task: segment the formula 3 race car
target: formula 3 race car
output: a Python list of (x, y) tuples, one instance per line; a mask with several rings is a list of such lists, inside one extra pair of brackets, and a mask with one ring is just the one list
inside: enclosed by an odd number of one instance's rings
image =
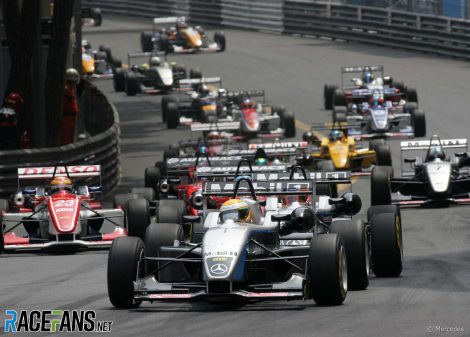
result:
[(149, 32), (145, 31), (141, 33), (141, 46), (143, 52), (162, 51), (169, 53), (173, 52), (178, 53), (186, 53), (203, 52), (207, 51), (212, 52), (223, 52), (226, 48), (226, 39), (223, 32), (215, 32), (212, 41), (201, 26), (191, 27), (186, 22), (185, 17), (163, 17), (153, 19), (153, 31)]
[(109, 47), (104, 46), (100, 45), (99, 50), (93, 50), (90, 44), (87, 40), (82, 40), (82, 70), (84, 75), (93, 78), (111, 78), (113, 75), (113, 69), (123, 66), (121, 60), (114, 58)]
[[(0, 200), (2, 241), (0, 247), (0, 251), (41, 249), (46, 250), (62, 249), (99, 248), (109, 247), (114, 239), (118, 237), (127, 236), (128, 232), (124, 224), (124, 212), (120, 209), (103, 209), (98, 197), (101, 193), (101, 185), (88, 186), (83, 179), (100, 179), (100, 165), (87, 165), (85, 166), (66, 166), (19, 168), (18, 173), (19, 186), (25, 186), (13, 196), (11, 201), (4, 199)], [(33, 186), (27, 184), (40, 180), (51, 180), (50, 186)], [(82, 182), (71, 183), (72, 178)]]
[[(395, 204), (406, 207), (421, 206), (443, 206), (463, 204), (470, 204), (470, 176), (468, 168), (470, 163), (466, 139), (448, 139), (442, 140), (435, 134), (429, 141), (405, 141), (401, 142), (402, 159), (405, 164), (409, 164), (411, 171), (402, 164), (402, 177), (393, 177), (391, 169), (378, 166), (373, 169), (371, 177), (371, 205), (382, 205)], [(425, 150), (425, 157), (408, 157), (403, 158), (403, 154), (417, 151), (422, 154)]]

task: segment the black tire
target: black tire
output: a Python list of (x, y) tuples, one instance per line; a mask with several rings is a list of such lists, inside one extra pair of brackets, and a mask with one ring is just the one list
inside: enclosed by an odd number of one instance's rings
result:
[(392, 166), (392, 159), (390, 147), (389, 145), (379, 145), (375, 148), (376, 156), (376, 163), (377, 165), (388, 166)]
[(142, 198), (140, 199), (129, 200), (126, 205), (126, 211), (127, 225), (128, 235), (144, 239), (146, 229), (151, 222), (151, 217), (149, 204), (148, 200)]
[(173, 52), (173, 46), (172, 46), (168, 37), (166, 34), (161, 34), (158, 41), (158, 48), (159, 50), (164, 52), (167, 54)]
[(348, 274), (348, 288), (352, 290), (363, 290), (367, 288), (369, 284), (369, 252), (368, 235), (365, 224), (362, 220), (354, 221), (341, 220), (339, 221), (333, 221), (330, 227), (330, 233), (336, 233), (343, 239), (346, 251)]
[(138, 79), (136, 75), (132, 72), (127, 72), (125, 78), (125, 90), (127, 95), (130, 96), (134, 96), (140, 93), (140, 88)]
[(279, 106), (273, 106), (275, 105), (271, 106), (271, 110), (273, 114), (276, 113), (280, 116), (281, 116), (286, 112), (286, 108), (283, 105)]
[(162, 175), (160, 170), (159, 168), (154, 166), (155, 167), (147, 167), (145, 170), (144, 179), (145, 183), (145, 187), (152, 188), (155, 192), (157, 196), (158, 194), (158, 185), (160, 181)]
[(414, 102), (406, 102), (403, 108), (404, 113), (412, 114), (413, 110), (418, 109), (418, 104)]
[(138, 199), (142, 197), (138, 194), (127, 193), (125, 194), (118, 194), (114, 196), (113, 205), (114, 208), (118, 208), (119, 207), (125, 211), (126, 208), (125, 207), (126, 205), (129, 200)]
[(416, 89), (407, 87), (405, 89), (405, 96), (406, 102), (413, 102), (418, 103), (418, 97)]
[(338, 88), (336, 85), (326, 84), (324, 86), (324, 106), (325, 110), (329, 110), (333, 109), (333, 98), (335, 90)]
[(191, 228), (190, 235), (190, 242), (193, 243), (197, 244), (202, 242), (204, 234), (204, 226), (202, 218), (201, 220), (202, 221), (193, 223)]
[(348, 106), (346, 98), (344, 94), (341, 90), (337, 89), (334, 91), (333, 98), (333, 107), (338, 106)]
[[(146, 257), (158, 257), (159, 255), (160, 247), (167, 246), (174, 246), (174, 240), (184, 241), (184, 232), (182, 226), (178, 224), (172, 223), (159, 223), (157, 224), (152, 224), (147, 227), (145, 235), (145, 253)], [(147, 263), (147, 270), (149, 274), (154, 274), (158, 267), (158, 261), (152, 261), (148, 260)]]
[(387, 205), (391, 204), (391, 196), (390, 173), (390, 167), (377, 166), (372, 169), (371, 175), (371, 205)]
[(171, 102), (175, 102), (173, 98), (174, 97), (163, 97), (161, 101), (162, 123), (166, 123), (166, 117), (168, 113), (167, 114), (168, 108), (168, 103)]
[(101, 9), (99, 8), (92, 8), (91, 11), (91, 17), (94, 21), (94, 26), (96, 26), (97, 27), (102, 25), (102, 16)]
[(152, 52), (154, 47), (154, 45), (153, 41), (154, 36), (152, 32), (143, 31), (145, 32), (142, 32), (140, 38), (141, 44), (141, 48), (143, 52)]
[(333, 109), (333, 122), (346, 122), (347, 120), (347, 112), (348, 110), (346, 106), (335, 106)]
[(164, 158), (164, 161), (158, 161), (155, 163), (155, 167), (159, 168), (160, 171), (163, 176), (165, 176), (167, 173), (167, 166)]
[(370, 141), (369, 142), (369, 149), (372, 150), (376, 150), (378, 146), (381, 146), (386, 144), (384, 139), (374, 139)]
[(113, 59), (111, 49), (107, 46), (100, 45), (99, 47), (99, 51), (101, 51), (105, 53), (106, 55), (106, 59), (108, 63), (112, 63)]
[(167, 128), (170, 129), (175, 129), (179, 126), (180, 122), (180, 118), (178, 110), (176, 103), (172, 102), (168, 102), (167, 106), (166, 115), (166, 120)]
[(123, 92), (125, 89), (125, 76), (126, 72), (124, 69), (120, 68), (116, 68), (113, 75), (113, 82), (114, 90), (117, 92)]
[[(108, 258), (107, 277), (108, 296), (113, 306), (120, 309), (129, 308), (137, 308), (141, 303), (141, 301), (134, 302), (134, 282), (138, 273), (137, 269), (140, 261), (144, 253), (144, 244), (141, 239), (133, 237), (121, 237), (114, 240), (111, 246)], [(144, 273), (139, 273), (141, 277)]]
[(95, 56), (95, 60), (102, 60), (106, 62), (107, 62), (107, 54), (103, 51), (98, 51)]
[(215, 32), (214, 35), (214, 42), (216, 42), (219, 48), (218, 52), (222, 52), (226, 50), (226, 38), (223, 32)]
[(202, 71), (199, 69), (190, 69), (190, 76), (189, 74), (190, 79), (201, 79), (202, 77)]
[(160, 200), (158, 205), (156, 214), (158, 223), (175, 223), (182, 224), (182, 216), (187, 214), (187, 208), (186, 203), (182, 200), (170, 200), (166, 199), (164, 200)]
[(339, 235), (335, 234), (322, 234), (313, 236), (311, 241), (308, 265), (308, 276), (311, 296), (318, 305), (339, 305), (343, 303), (347, 293), (347, 270), (346, 253), (343, 241)]
[(403, 251), (402, 230), (400, 208), (396, 205), (387, 205), (383, 206), (374, 206), (370, 207), (367, 214), (370, 234), (371, 236), (371, 264), (374, 274), (378, 277), (397, 277), (402, 273), (403, 255)]
[(143, 198), (150, 202), (155, 200), (155, 192), (153, 188), (145, 187), (135, 187), (131, 189), (131, 194), (139, 194)]
[(293, 112), (289, 111), (286, 111), (280, 115), (281, 123), (281, 127), (284, 128), (284, 136), (287, 138), (291, 138), (295, 137), (296, 133), (295, 122), (295, 117)]
[(414, 130), (414, 136), (417, 137), (425, 137), (426, 135), (426, 123), (425, 114), (423, 110), (421, 109), (414, 109), (411, 114), (412, 118), (412, 123)]
[(112, 57), (111, 61), (110, 64), (111, 62), (111, 67), (115, 69), (118, 68), (122, 67), (122, 63), (121, 59), (116, 58)]

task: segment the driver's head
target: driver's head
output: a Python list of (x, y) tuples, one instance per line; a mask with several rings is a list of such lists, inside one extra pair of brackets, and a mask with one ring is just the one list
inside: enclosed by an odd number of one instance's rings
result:
[(246, 223), (255, 223), (249, 207), (248, 203), (240, 199), (229, 199), (223, 203), (220, 209), (219, 219), (223, 223), (228, 220), (232, 220), (237, 222)]
[(331, 141), (335, 141), (342, 140), (344, 137), (344, 135), (342, 131), (338, 130), (332, 130), (329, 135), (329, 140)]
[(222, 136), (219, 131), (210, 131), (208, 135), (207, 134), (207, 139), (210, 140), (214, 140), (221, 139), (222, 137)]
[(161, 61), (160, 57), (156, 56), (155, 56), (150, 59), (150, 66), (153, 67), (157, 67), (161, 65)]
[(364, 71), (362, 81), (367, 84), (372, 82), (374, 79), (374, 77), (370, 69), (368, 68)]
[(242, 104), (241, 103), (242, 108), (254, 108), (255, 104), (254, 101), (248, 98), (244, 98), (246, 99), (243, 99)]
[(73, 187), (73, 184), (70, 178), (61, 176), (62, 177), (55, 177), (50, 183), (50, 189), (52, 193), (53, 193), (64, 190), (71, 192)]
[(445, 159), (445, 154), (441, 146), (431, 146), (428, 150), (426, 157), (426, 160), (429, 161), (436, 159), (446, 160)]
[(268, 164), (268, 162), (266, 158), (260, 157), (262, 158), (256, 158), (255, 161), (255, 165), (260, 166), (267, 166)]

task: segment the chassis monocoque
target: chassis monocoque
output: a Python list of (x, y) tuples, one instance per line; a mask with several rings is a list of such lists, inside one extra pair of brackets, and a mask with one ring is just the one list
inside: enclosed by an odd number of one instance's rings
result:
[[(410, 164), (412, 171), (406, 171), (403, 166), (402, 177), (393, 177), (390, 169), (378, 166), (372, 171), (371, 180), (371, 204), (378, 205), (397, 204), (401, 206), (431, 206), (465, 204), (470, 203), (469, 193), (470, 189), (470, 175), (468, 169), (467, 139), (440, 139), (435, 135), (428, 141), (401, 141), (401, 153), (413, 151), (426, 151), (426, 157), (402, 158), (404, 162)], [(448, 155), (444, 158), (430, 157), (431, 149), (438, 147), (443, 154), (446, 150)], [(449, 155), (453, 152), (454, 158)]]

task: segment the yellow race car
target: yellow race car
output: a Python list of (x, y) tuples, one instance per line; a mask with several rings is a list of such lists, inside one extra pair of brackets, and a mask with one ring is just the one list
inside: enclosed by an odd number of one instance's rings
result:
[(367, 148), (358, 144), (354, 138), (346, 135), (343, 129), (333, 127), (328, 136), (322, 136), (314, 130), (307, 132), (303, 135), (303, 139), (313, 145), (306, 158), (306, 164), (309, 168), (322, 171), (341, 170), (350, 170), (356, 172), (360, 172), (369, 169), (374, 165), (380, 165), (391, 166), (392, 164), (390, 147), (381, 139), (372, 140)]

